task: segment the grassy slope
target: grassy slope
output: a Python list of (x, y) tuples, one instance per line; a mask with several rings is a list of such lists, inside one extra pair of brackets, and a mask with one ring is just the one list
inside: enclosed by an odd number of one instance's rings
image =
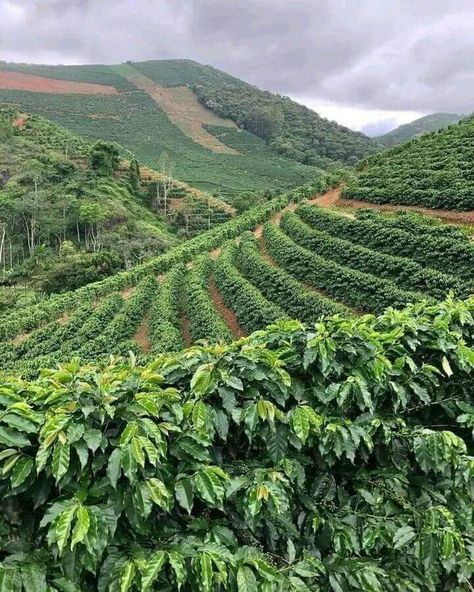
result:
[(447, 128), (421, 136), (401, 145), (371, 157), (359, 165), (360, 171), (357, 177), (350, 181), (344, 191), (343, 196), (377, 203), (392, 203), (408, 205), (419, 205), (434, 208), (469, 210), (474, 209), (474, 178), (472, 166), (474, 159), (474, 117), (469, 117)]
[[(98, 138), (116, 141), (124, 148), (124, 153), (131, 151), (145, 164), (156, 168), (161, 153), (167, 152), (175, 163), (174, 174), (177, 178), (201, 189), (232, 195), (243, 190), (259, 190), (269, 188), (286, 188), (304, 183), (314, 177), (317, 168), (304, 165), (268, 152), (255, 154), (253, 137), (245, 136), (249, 141), (241, 146), (242, 155), (216, 154), (194, 142), (176, 127), (154, 101), (142, 91), (127, 92), (134, 87), (114, 70), (105, 66), (72, 67), (21, 66), (0, 64), (0, 69), (8, 68), (44, 76), (88, 82), (112, 84), (124, 92), (116, 96), (59, 95), (5, 90), (0, 91), (0, 101), (17, 103), (29, 111), (40, 114), (90, 139)], [(185, 69), (178, 67), (180, 75), (168, 73), (163, 82), (173, 85), (195, 82), (201, 68), (207, 68), (193, 63), (192, 67)]]
[(456, 123), (464, 117), (464, 115), (445, 113), (435, 113), (415, 120), (409, 123), (400, 126), (388, 133), (375, 138), (376, 141), (387, 147), (403, 143), (421, 134), (432, 131), (436, 131), (451, 124)]

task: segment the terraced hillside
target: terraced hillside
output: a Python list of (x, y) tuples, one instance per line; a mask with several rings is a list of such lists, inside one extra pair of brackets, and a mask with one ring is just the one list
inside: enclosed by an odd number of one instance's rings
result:
[(423, 135), (402, 145), (372, 156), (358, 165), (358, 173), (346, 186), (343, 193), (344, 197), (381, 204), (389, 203), (468, 211), (474, 209), (474, 178), (472, 165), (474, 158), (474, 117), (469, 117), (445, 129)]
[[(133, 154), (145, 165), (158, 170), (165, 155), (172, 164), (174, 177), (202, 190), (229, 197), (243, 191), (293, 187), (309, 181), (318, 173), (317, 169), (283, 157), (271, 149), (265, 149), (265, 142), (253, 134), (243, 134), (237, 149), (205, 129), (207, 124), (230, 129), (236, 125), (214, 114), (199, 103), (187, 86), (186, 79), (195, 80), (190, 72), (176, 83), (158, 82), (149, 79), (129, 64), (114, 67), (104, 66), (31, 66), (0, 63), (0, 102), (19, 104), (23, 110), (41, 115), (90, 140), (112, 140), (122, 147), (122, 156), (126, 158)], [(35, 77), (34, 89), (26, 90), (10, 78), (16, 71), (22, 76)], [(61, 88), (58, 93), (51, 92), (52, 83)], [(108, 91), (99, 95), (100, 85)], [(64, 94), (69, 87), (70, 93)]]
[(473, 244), (462, 231), (453, 227), (432, 224), (422, 219), (403, 220), (375, 214), (353, 218), (316, 207), (309, 202), (298, 207), (295, 202), (306, 196), (299, 191), (276, 199), (199, 236), (131, 271), (49, 300), (32, 307), (11, 312), (1, 318), (0, 336), (4, 341), (0, 349), (0, 364), (7, 371), (35, 373), (36, 369), (78, 356), (84, 361), (95, 361), (131, 351), (140, 358), (166, 351), (175, 351), (203, 339), (212, 342), (229, 342), (281, 319), (297, 319), (312, 324), (324, 315), (359, 316), (365, 313), (380, 313), (388, 307), (398, 308), (425, 299), (431, 302), (445, 298), (449, 291), (464, 299), (474, 293)]
[[(314, 112), (282, 97), (263, 92), (214, 68), (186, 60), (165, 60), (141, 63), (130, 63), (113, 66), (42, 66), (0, 63), (0, 101), (21, 105), (24, 110), (42, 115), (89, 139), (111, 140), (122, 146), (124, 158), (131, 151), (143, 164), (158, 169), (160, 157), (166, 153), (173, 164), (175, 177), (195, 187), (230, 198), (243, 191), (292, 188), (311, 180), (322, 166), (333, 165), (335, 160), (352, 163), (375, 150), (375, 144), (364, 136), (321, 118)], [(245, 93), (247, 117), (242, 118), (230, 110), (228, 115), (213, 107), (214, 103), (204, 99), (202, 94), (204, 87), (210, 92), (219, 89)], [(275, 136), (271, 138), (250, 120), (250, 112), (270, 122)], [(270, 101), (274, 107), (265, 115), (260, 110)], [(245, 104), (237, 97), (238, 104)]]

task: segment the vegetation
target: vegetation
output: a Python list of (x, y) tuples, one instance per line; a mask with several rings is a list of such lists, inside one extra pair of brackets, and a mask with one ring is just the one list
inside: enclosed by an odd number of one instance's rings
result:
[(378, 143), (388, 147), (403, 143), (415, 137), (427, 132), (436, 131), (447, 126), (458, 122), (465, 116), (456, 114), (446, 113), (434, 113), (415, 120), (407, 124), (401, 125), (395, 129), (381, 136), (375, 138)]
[(474, 180), (472, 164), (474, 156), (474, 117), (468, 117), (457, 124), (433, 133), (427, 134), (384, 152), (373, 156), (358, 165), (358, 175), (349, 181), (343, 192), (344, 197), (364, 200), (376, 203), (390, 203), (426, 206), (430, 208), (442, 208), (458, 210), (474, 210)]
[(436, 226), (431, 229), (427, 225), (419, 232), (415, 233), (399, 228), (389, 219), (377, 214), (355, 219), (340, 216), (322, 209), (302, 204), (298, 211), (299, 216), (307, 223), (330, 234), (357, 244), (392, 255), (410, 258), (424, 266), (435, 269), (443, 273), (447, 271), (469, 285), (468, 289), (472, 291), (472, 283), (474, 279), (474, 271), (472, 264), (474, 253), (474, 245), (464, 237), (458, 240), (440, 235)]
[[(138, 90), (112, 68), (105, 66), (96, 70), (83, 69), (77, 72), (71, 67), (52, 66), (40, 71), (39, 75), (62, 78), (90, 82), (100, 82), (102, 71), (107, 70), (109, 75), (103, 77), (101, 84), (111, 84), (122, 91), (115, 95), (56, 95), (49, 93), (0, 90), (0, 102), (19, 104), (26, 111), (41, 115), (89, 140), (103, 140), (115, 142), (121, 147), (123, 158), (136, 157), (141, 163), (156, 169), (161, 157), (166, 153), (174, 164), (173, 176), (197, 188), (227, 197), (235, 196), (243, 191), (272, 189), (285, 190), (309, 181), (319, 174), (319, 169), (285, 158), (253, 134), (247, 133), (237, 139), (233, 133), (228, 139), (218, 138), (225, 144), (239, 143), (239, 155), (215, 153), (195, 142), (181, 131), (146, 93)], [(193, 83), (197, 78), (201, 67), (191, 62), (192, 68), (183, 68), (182, 77), (169, 78), (176, 81), (172, 85)], [(188, 77), (189, 82), (182, 82), (183, 77)], [(118, 78), (125, 86), (115, 83)], [(5, 69), (5, 64), (0, 64), (0, 70)], [(196, 67), (196, 77), (191, 73)]]
[(232, 591), (400, 591), (426, 592), (437, 590), (469, 591), (473, 568), (472, 541), (474, 530), (471, 508), (474, 471), (472, 453), (474, 342), (473, 300), (461, 303), (420, 304), (398, 312), (390, 310), (382, 316), (351, 320), (330, 318), (309, 329), (292, 320), (271, 327), (236, 345), (194, 348), (183, 353), (163, 355), (146, 367), (117, 362), (101, 369), (91, 365), (81, 369), (76, 360), (31, 382), (4, 377), (0, 402), (0, 487), (4, 510), (0, 518), (1, 580), (3, 589), (19, 591), (119, 591), (156, 589), (211, 592), (217, 588)]
[(145, 207), (140, 190), (112, 175), (119, 166), (118, 149), (110, 143), (100, 142), (90, 146), (81, 139), (41, 118), (21, 115), (22, 123), (14, 127), (11, 122), (20, 116), (16, 109), (4, 107), (0, 113), (4, 122), (2, 128), (10, 130), (0, 141), (0, 265), (4, 272), (3, 282), (9, 283), (31, 278), (36, 286), (48, 293), (74, 289), (91, 281), (95, 281), (162, 251), (177, 242), (163, 220)]

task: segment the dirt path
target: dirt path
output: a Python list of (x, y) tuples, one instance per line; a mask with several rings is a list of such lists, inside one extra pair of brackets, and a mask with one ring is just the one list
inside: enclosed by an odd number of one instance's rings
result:
[(240, 155), (238, 151), (224, 144), (205, 129), (204, 125), (215, 125), (237, 129), (236, 125), (232, 121), (220, 118), (214, 113), (199, 103), (196, 95), (186, 86), (179, 86), (167, 87), (156, 84), (153, 80), (130, 65), (122, 64), (113, 67), (118, 73), (132, 83), (135, 87), (144, 92), (164, 111), (171, 121), (185, 134), (190, 138), (213, 152)]
[(190, 347), (192, 344), (192, 337), (189, 328), (189, 321), (185, 313), (183, 312), (181, 316), (181, 321), (182, 331), (183, 341), (186, 348)]
[(216, 309), (236, 338), (240, 338), (246, 336), (246, 334), (240, 326), (237, 320), (237, 318), (233, 311), (226, 306), (218, 289), (213, 278), (211, 277), (208, 284), (210, 294)]
[(143, 319), (138, 328), (133, 338), (133, 339), (139, 346), (144, 353), (148, 353), (151, 348), (150, 336), (149, 327), (150, 314), (147, 314)]
[(446, 222), (458, 224), (474, 225), (474, 210), (462, 212), (449, 210), (425, 208), (420, 206), (410, 206), (386, 204), (374, 204), (358, 200), (348, 199), (341, 198), (342, 186), (332, 189), (321, 195), (308, 200), (308, 203), (325, 207), (332, 207), (356, 210), (368, 208), (383, 211), (393, 212), (402, 210), (415, 212), (440, 219)]

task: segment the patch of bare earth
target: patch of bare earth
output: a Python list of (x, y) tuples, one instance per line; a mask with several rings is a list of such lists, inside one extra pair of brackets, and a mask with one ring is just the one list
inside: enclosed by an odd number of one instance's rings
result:
[(13, 345), (17, 345), (23, 342), (29, 338), (36, 330), (44, 328), (56, 322), (60, 325), (65, 325), (69, 321), (70, 317), (70, 313), (65, 313), (60, 317), (52, 321), (46, 323), (32, 330), (32, 331), (20, 334), (14, 337), (11, 341)]
[(119, 93), (115, 87), (108, 85), (61, 80), (24, 73), (0, 70), (0, 89), (5, 90), (16, 90), (45, 93), (64, 94), (103, 94), (110, 95)]
[(182, 334), (183, 340), (185, 347), (190, 347), (192, 344), (192, 337), (189, 328), (189, 321), (185, 313), (182, 313), (181, 318)]
[(121, 292), (122, 297), (126, 300), (128, 300), (133, 293), (135, 289), (134, 287), (129, 287)]
[(148, 313), (144, 318), (140, 324), (133, 338), (133, 339), (139, 346), (144, 353), (148, 353), (150, 351), (151, 345), (150, 341), (149, 324), (150, 315)]
[(341, 197), (342, 187), (343, 186), (330, 190), (322, 195), (312, 198), (309, 203), (323, 207), (334, 207), (349, 210), (365, 209), (367, 208), (390, 212), (403, 211), (413, 211), (425, 215), (437, 218), (449, 223), (469, 225), (474, 225), (474, 210), (460, 212), (452, 210), (432, 209), (419, 206), (398, 205), (390, 204), (374, 204), (363, 201), (350, 199), (345, 199)]
[(120, 74), (126, 78), (137, 88), (148, 94), (168, 116), (171, 121), (188, 136), (193, 140), (214, 152), (232, 154), (240, 154), (239, 152), (221, 142), (214, 136), (205, 130), (204, 125), (217, 125), (223, 127), (238, 128), (232, 121), (220, 118), (211, 111), (200, 104), (195, 94), (187, 86), (165, 87), (157, 84), (145, 75), (131, 67), (121, 67)]
[(237, 318), (233, 311), (226, 306), (218, 289), (213, 278), (211, 277), (208, 284), (209, 292), (213, 301), (214, 306), (220, 315), (224, 320), (226, 324), (235, 337), (238, 338), (244, 337), (246, 334), (240, 326), (237, 320)]

